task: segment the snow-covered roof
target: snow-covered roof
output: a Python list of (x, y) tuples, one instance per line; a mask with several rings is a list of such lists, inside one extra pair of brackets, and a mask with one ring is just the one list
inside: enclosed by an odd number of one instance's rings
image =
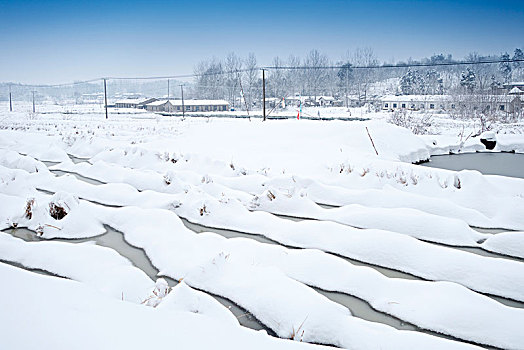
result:
[(524, 91), (522, 91), (522, 90), (515, 86), (515, 87), (512, 88), (509, 92), (509, 94), (520, 94), (524, 93)]
[[(222, 100), (184, 100), (184, 105), (187, 106), (192, 106), (211, 105), (229, 105), (228, 101)], [(174, 106), (182, 106), (182, 100), (170, 100), (169, 102)]]
[(147, 104), (147, 106), (158, 106), (166, 104), (169, 101), (165, 100), (161, 100), (157, 101), (154, 101)]
[(462, 101), (481, 102), (510, 102), (514, 100), (516, 96), (502, 95), (398, 95), (400, 96), (392, 95), (387, 95), (379, 99), (383, 102), (407, 102), (405, 103), (414, 102), (433, 102), (437, 103), (442, 102), (458, 102)]
[(131, 99), (125, 99), (119, 100), (114, 103), (118, 104), (137, 104), (141, 102), (142, 100), (134, 98), (129, 98)]
[(451, 99), (451, 96), (447, 95), (398, 95), (400, 96), (392, 95), (387, 95), (380, 98), (381, 101), (388, 102), (428, 102), (432, 101), (437, 102), (443, 101)]

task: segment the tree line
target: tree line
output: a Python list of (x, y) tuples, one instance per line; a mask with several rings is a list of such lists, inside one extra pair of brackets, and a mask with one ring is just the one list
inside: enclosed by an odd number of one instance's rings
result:
[[(516, 59), (524, 59), (522, 49), (516, 48), (512, 54), (504, 53), (497, 55), (482, 55), (474, 51), (461, 60), (455, 59), (449, 54), (438, 54), (418, 60), (411, 59), (393, 65), (381, 63), (369, 47), (345, 53), (342, 59), (334, 61), (325, 54), (316, 49), (311, 50), (303, 57), (292, 55), (285, 59), (278, 56), (273, 58), (270, 68), (266, 70), (266, 97), (282, 98), (290, 96), (335, 96), (346, 103), (350, 100), (359, 104), (373, 99), (376, 95), (391, 94), (447, 94), (493, 92), (505, 83), (517, 80), (524, 80), (524, 62), (510, 62)], [(194, 68), (195, 76), (191, 94), (200, 98), (227, 99), (233, 107), (254, 106), (260, 103), (262, 86), (261, 75), (254, 52), (243, 58), (232, 52), (223, 59), (214, 57), (200, 62)], [(476, 63), (502, 59), (502, 63), (482, 64)], [(470, 62), (473, 64), (451, 66), (443, 64)], [(408, 67), (408, 65), (429, 65), (422, 67)], [(374, 69), (362, 69), (362, 67), (377, 67)]]

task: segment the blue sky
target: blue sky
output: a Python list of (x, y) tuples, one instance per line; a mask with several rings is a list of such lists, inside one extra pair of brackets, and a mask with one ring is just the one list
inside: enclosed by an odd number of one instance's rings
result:
[(0, 0), (0, 81), (14, 81), (28, 83), (55, 83), (109, 76), (133, 76), (170, 75), (191, 73), (195, 64), (204, 58), (223, 57), (232, 50), (242, 57), (253, 51), (261, 65), (269, 65), (274, 55), (285, 59), (291, 54), (303, 56), (314, 47), (337, 61), (348, 51), (352, 51), (359, 47), (371, 47), (381, 61), (394, 61), (425, 57), (439, 53), (450, 53), (460, 59), (473, 50), (482, 54), (512, 52), (517, 47), (524, 47), (524, 1), (310, 1), (132, 1), (22, 1)]

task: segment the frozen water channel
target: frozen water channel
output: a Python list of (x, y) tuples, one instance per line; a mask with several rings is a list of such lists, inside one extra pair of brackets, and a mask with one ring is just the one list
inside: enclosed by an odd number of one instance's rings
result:
[[(478, 153), (447, 156), (440, 156), (432, 157), (430, 162), (423, 165), (433, 167), (444, 168), (454, 170), (475, 169), (487, 174), (493, 174), (518, 177), (524, 178), (524, 155), (504, 153)], [(375, 310), (365, 301), (351, 295), (338, 292), (331, 292), (315, 288), (317, 292), (338, 303), (350, 309), (353, 316), (366, 320), (389, 325), (397, 329), (416, 331), (449, 338), (450, 337), (428, 331), (381, 312)], [(152, 264), (143, 249), (134, 247), (124, 241), (123, 234), (106, 225), (106, 233), (96, 237), (84, 239), (66, 240), (56, 239), (73, 243), (93, 241), (98, 245), (114, 249), (121, 255), (125, 257), (154, 280), (158, 277), (158, 270)], [(213, 232), (229, 239), (241, 238), (250, 239), (267, 244), (280, 244), (263, 236), (229, 230), (212, 228), (193, 223), (182, 219), (185, 226), (196, 233), (207, 232)], [(267, 328), (250, 313), (228, 300), (219, 296), (212, 295), (220, 302), (228, 308), (237, 318), (241, 325), (257, 330), (264, 329), (270, 334), (274, 335), (274, 332)], [(394, 270), (365, 263), (343, 257), (339, 257), (352, 264), (370, 267), (391, 278), (410, 279), (421, 279), (412, 275)], [(41, 240), (32, 231), (21, 228), (3, 231), (27, 241), (36, 241)], [(59, 170), (51, 170), (55, 175), (60, 176), (70, 174), (82, 181), (95, 185), (100, 185), (104, 183), (75, 173), (70, 173)], [(453, 249), (460, 249), (487, 256), (511, 259), (496, 253), (492, 253), (476, 248), (449, 247)], [(510, 307), (524, 308), (524, 303), (504, 299), (499, 297), (489, 296)], [(177, 284), (176, 280), (164, 277), (172, 287)], [(74, 158), (70, 156), (74, 163), (89, 161), (86, 159)], [(481, 230), (485, 232), (496, 234), (502, 230)], [(294, 220), (302, 220), (294, 217), (279, 216), (284, 219)], [(56, 163), (44, 162), (48, 167)], [(470, 156), (466, 161), (462, 156)], [(35, 271), (44, 273), (46, 271)]]
[[(418, 328), (414, 325), (394, 317), (375, 310), (365, 301), (351, 295), (314, 288), (318, 292), (322, 294), (331, 300), (348, 308), (354, 316), (369, 321), (385, 324), (400, 330), (417, 331), (450, 339), (455, 338)], [(122, 233), (109, 226), (105, 226), (107, 233), (95, 237), (80, 239), (62, 239), (56, 238), (50, 240), (74, 243), (80, 243), (88, 241), (93, 241), (98, 245), (113, 249), (132, 262), (134, 266), (142, 270), (153, 280), (159, 277), (158, 270), (152, 264), (143, 249), (135, 247), (126, 242)], [(232, 312), (242, 326), (257, 330), (265, 330), (275, 337), (275, 333), (260, 322), (249, 312), (227, 299), (217, 295), (210, 294)], [(239, 238), (254, 239), (260, 242), (270, 244), (279, 244), (261, 236), (256, 236), (234, 231), (211, 228), (189, 222), (183, 218), (184, 224), (196, 233), (207, 232), (213, 232), (230, 239)], [(2, 231), (29, 242), (43, 240), (32, 231), (25, 228), (15, 228)], [(371, 266), (389, 277), (417, 279), (416, 277), (397, 271), (374, 266), (345, 258), (352, 264)], [(27, 268), (20, 264), (6, 261), (6, 263), (41, 274), (57, 276), (45, 270)], [(162, 275), (173, 288), (179, 281)]]
[[(51, 240), (73, 243), (80, 243), (88, 241), (93, 241), (98, 245), (113, 249), (126, 258), (131, 261), (133, 265), (146, 273), (152, 280), (157, 280), (159, 271), (153, 265), (145, 253), (143, 249), (135, 247), (125, 241), (122, 234), (109, 226), (105, 226), (107, 233), (95, 237), (82, 239), (53, 239)], [(214, 295), (212, 296), (230, 310), (237, 318), (242, 326), (257, 330), (264, 329), (270, 334), (275, 335), (273, 331), (267, 328), (256, 319), (252, 314), (241, 308), (227, 299)], [(28, 242), (37, 241), (43, 241), (34, 232), (25, 228), (19, 228), (15, 229), (9, 229), (2, 231)], [(27, 268), (17, 263), (6, 262), (14, 266), (21, 267), (34, 272), (49, 275), (55, 275), (44, 270)], [(162, 276), (168, 283), (172, 287), (179, 283), (170, 277)]]
[(488, 175), (497, 175), (524, 178), (524, 154), (514, 153), (484, 152), (470, 153), (447, 155), (442, 155), (432, 156), (429, 162), (420, 165), (457, 171), (468, 169), (480, 171), (482, 173)]

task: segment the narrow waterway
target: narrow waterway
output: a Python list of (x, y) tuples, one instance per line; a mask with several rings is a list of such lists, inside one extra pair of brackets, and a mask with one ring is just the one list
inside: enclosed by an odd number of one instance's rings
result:
[(50, 170), (51, 172), (57, 176), (70, 175), (75, 176), (77, 179), (93, 185), (101, 185), (105, 184), (105, 183), (95, 179), (83, 176), (77, 173), (73, 172), (69, 172), (61, 170)]
[(524, 178), (524, 154), (514, 153), (484, 152), (478, 152), (476, 153), (470, 153), (447, 155), (441, 155), (431, 156), (429, 162), (419, 164), (423, 166), (459, 171), (467, 169), (470, 170), (476, 170), (487, 175), (499, 175), (520, 178)]
[[(338, 303), (347, 307), (355, 317), (392, 326), (397, 329), (416, 331), (452, 339), (453, 338), (422, 329), (391, 316), (375, 310), (365, 301), (354, 296), (343, 293), (327, 291), (313, 288), (319, 293)], [(64, 240), (70, 242), (94, 241), (99, 245), (111, 248), (127, 258), (137, 267), (141, 269), (154, 280), (158, 277), (158, 270), (152, 264), (143, 250), (129, 245), (124, 239), (122, 233), (114, 230), (110, 227), (106, 227), (107, 233), (94, 238), (75, 240)], [(448, 163), (448, 170), (460, 170), (467, 168), (478, 170), (486, 174), (492, 174), (524, 178), (524, 158), (517, 160), (511, 157), (524, 155), (520, 155), (500, 153), (477, 153), (468, 155), (474, 158), (477, 163), (480, 155), (481, 162), (492, 162), (487, 168), (474, 167), (461, 160), (455, 163), (456, 168), (452, 169)], [(207, 227), (182, 219), (184, 225), (195, 233), (208, 232), (213, 232), (229, 239), (239, 237), (256, 240), (261, 243), (278, 245), (282, 245), (261, 235), (256, 235), (224, 229), (218, 229)], [(229, 309), (238, 318), (241, 325), (254, 329), (264, 329), (270, 334), (275, 334), (262, 324), (250, 313), (228, 300), (219, 296), (213, 295), (216, 299)], [(370, 267), (390, 278), (396, 278), (420, 280), (421, 278), (395, 270), (374, 265), (339, 256), (339, 257), (354, 265)], [(522, 261), (523, 259), (514, 258), (476, 248), (447, 247), (451, 249), (457, 249), (485, 256)], [(23, 229), (6, 230), (6, 231), (27, 241), (40, 240), (33, 232)], [(505, 167), (491, 161), (494, 155), (503, 155), (506, 159), (510, 159), (512, 163), (519, 162), (508, 171), (499, 171)], [(68, 173), (75, 176), (80, 180), (96, 185), (104, 184), (103, 182), (76, 174), (57, 170), (51, 171), (58, 176)], [(524, 303), (514, 301), (494, 296), (488, 296), (508, 306), (519, 308), (524, 308)], [(442, 168), (446, 168), (432, 157), (430, 162), (423, 165)], [(489, 230), (474, 228), (481, 232), (496, 234), (505, 230)], [(286, 216), (278, 216), (284, 219), (299, 221), (304, 219)], [(178, 282), (170, 278), (165, 278), (171, 286), (175, 286)], [(88, 161), (86, 159), (74, 158), (70, 156), (75, 163)], [(467, 154), (437, 157), (461, 157)], [(490, 172), (490, 166), (498, 171)], [(321, 205), (327, 209), (333, 207)], [(299, 249), (301, 248), (287, 247), (291, 249)]]
[[(136, 267), (143, 270), (153, 281), (160, 277), (164, 278), (172, 288), (179, 282), (167, 276), (158, 276), (159, 271), (152, 263), (143, 249), (132, 246), (124, 239), (124, 235), (120, 232), (115, 230), (111, 227), (106, 225), (106, 233), (95, 237), (79, 239), (67, 239), (55, 238), (50, 240), (72, 243), (74, 244), (89, 241), (94, 241), (97, 245), (113, 249), (126, 258)], [(242, 326), (257, 330), (266, 330), (268, 334), (275, 335), (273, 331), (262, 324), (249, 312), (227, 299), (217, 295), (211, 295), (218, 301), (232, 312), (237, 318)], [(32, 231), (25, 228), (18, 228), (16, 229), (9, 229), (1, 231), (28, 242), (46, 241), (39, 237)], [(39, 269), (31, 269), (14, 262), (5, 261), (5, 263), (31, 271), (46, 275), (57, 276), (51, 272)]]

